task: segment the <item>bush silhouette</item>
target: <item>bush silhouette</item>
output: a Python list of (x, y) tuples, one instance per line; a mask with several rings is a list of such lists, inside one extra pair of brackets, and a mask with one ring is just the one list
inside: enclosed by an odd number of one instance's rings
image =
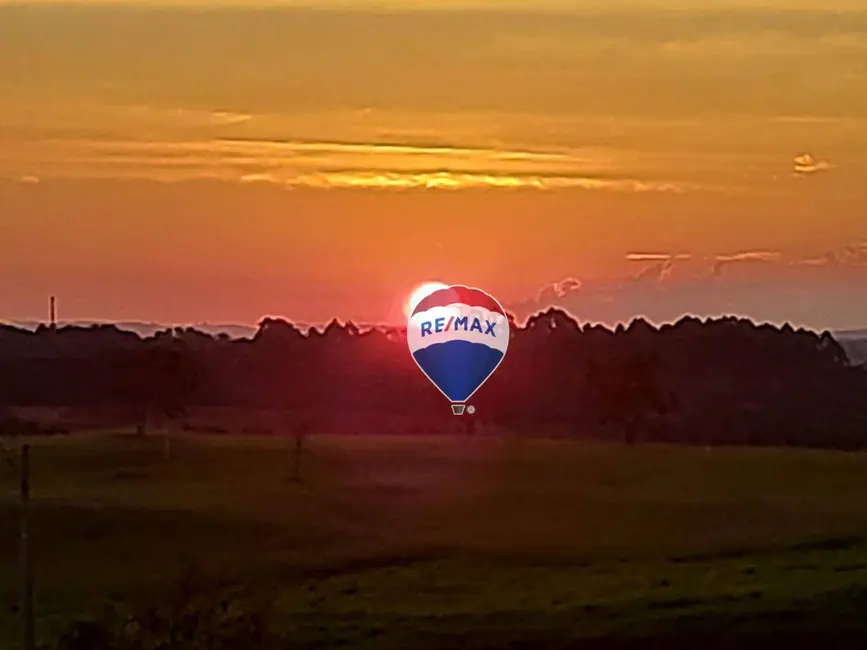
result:
[(96, 619), (73, 622), (60, 638), (58, 650), (267, 650), (276, 644), (270, 630), (270, 605), (261, 595), (254, 597), (237, 588), (217, 584), (191, 569), (178, 580), (151, 594), (149, 601), (130, 606), (108, 606)]

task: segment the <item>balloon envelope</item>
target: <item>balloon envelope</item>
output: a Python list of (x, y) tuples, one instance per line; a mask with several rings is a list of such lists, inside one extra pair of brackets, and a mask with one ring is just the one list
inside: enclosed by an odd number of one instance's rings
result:
[(421, 370), (436, 387), (453, 403), (464, 403), (493, 373), (504, 359), (510, 337), (508, 320), (502, 307), (494, 298), (482, 290), (461, 285), (454, 285), (434, 291), (419, 302), (410, 315), (407, 330), (408, 345), (413, 358)]

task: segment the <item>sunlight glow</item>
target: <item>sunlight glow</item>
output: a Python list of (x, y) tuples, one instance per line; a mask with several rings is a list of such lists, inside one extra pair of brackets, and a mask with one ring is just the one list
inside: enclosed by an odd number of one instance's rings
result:
[(434, 281), (424, 283), (416, 287), (410, 294), (405, 306), (405, 315), (408, 319), (412, 312), (415, 308), (426, 296), (435, 291), (442, 288), (445, 288), (449, 285), (439, 282)]

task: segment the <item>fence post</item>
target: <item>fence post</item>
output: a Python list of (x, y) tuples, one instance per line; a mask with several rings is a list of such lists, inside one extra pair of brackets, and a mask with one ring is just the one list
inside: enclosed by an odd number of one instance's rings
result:
[(19, 556), (20, 584), (20, 601), (19, 606), (21, 618), (21, 632), (22, 650), (35, 650), (34, 616), (33, 605), (33, 578), (30, 551), (29, 528), (30, 466), (30, 448), (28, 444), (24, 444), (21, 449), (20, 484)]

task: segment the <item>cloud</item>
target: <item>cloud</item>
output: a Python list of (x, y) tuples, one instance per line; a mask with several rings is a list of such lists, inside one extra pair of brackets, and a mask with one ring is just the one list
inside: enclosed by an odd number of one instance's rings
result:
[(538, 304), (555, 304), (559, 301), (566, 299), (573, 293), (581, 289), (582, 284), (579, 280), (572, 278), (566, 278), (566, 279), (546, 285), (539, 292), (535, 299), (528, 302)]
[[(579, 282), (573, 278), (545, 285), (535, 298), (506, 304), (520, 323), (529, 316), (554, 306), (565, 309), (580, 321), (608, 324), (627, 323), (639, 316), (656, 323), (672, 322), (687, 314), (703, 317), (715, 317), (728, 314), (747, 317), (760, 322), (789, 323), (819, 329), (842, 329), (864, 325), (867, 320), (867, 242), (857, 241), (824, 255), (802, 258), (787, 258), (778, 252), (760, 250), (704, 256), (692, 256), (690, 261), (679, 261), (662, 253), (647, 255), (651, 263), (636, 274), (625, 274), (617, 280)], [(744, 273), (722, 275), (722, 266), (745, 264)], [(676, 278), (671, 275), (676, 268), (682, 271)], [(642, 259), (645, 254), (632, 254)], [(750, 263), (762, 265), (750, 268)]]
[[(620, 2), (606, 8), (572, 0), (508, 1), (521, 11), (504, 11), (504, 0), (391, 0), (387, 4), (404, 10), (370, 16), (375, 0), (332, 0), (328, 5), (350, 4), (362, 11), (323, 11), (314, 0), (270, 0), (271, 8), (239, 0), (112, 0), (112, 8), (87, 9), (69, 21), (69, 9), (12, 7), (4, 22), (31, 38), (7, 38), (6, 61), (26, 60), (28, 55), (47, 57), (21, 87), (29, 104), (54, 70), (66, 70), (79, 96), (104, 97), (108, 87), (112, 95), (164, 97), (192, 104), (207, 98), (217, 107), (232, 107), (232, 98), (243, 98), (245, 110), (289, 114), (302, 110), (329, 110), (340, 107), (444, 106), (447, 111), (482, 105), (561, 114), (649, 114), (688, 117), (762, 112), (763, 116), (794, 107), (793, 98), (804, 95), (803, 64), (811, 65), (806, 95), (812, 99), (810, 111), (833, 114), (840, 107), (856, 115), (862, 107), (857, 80), (834, 92), (825, 89), (851, 70), (860, 71), (854, 58), (867, 30), (862, 0), (793, 0), (799, 7), (749, 6), (749, 0), (715, 0), (712, 6), (678, 0), (662, 2)], [(67, 36), (43, 51), (35, 45), (51, 35), (45, 26), (63, 20)], [(189, 3), (233, 8), (232, 14), (214, 11), (197, 13), (195, 22), (177, 6)], [(155, 4), (175, 5), (175, 11), (131, 12), (129, 6)], [(107, 25), (130, 37), (117, 39), (102, 37)], [(328, 56), (314, 56), (322, 42), (334, 43)], [(839, 5), (860, 2), (862, 11), (843, 13)], [(238, 62), (237, 43), (255, 43)], [(441, 11), (433, 22), (421, 9)], [(113, 64), (97, 68), (88, 63), (101, 59)], [(80, 42), (88, 42), (87, 57), (81, 57)], [(756, 99), (756, 84), (763, 88), (761, 102)], [(685, 83), (696, 89), (684, 96)], [(539, 11), (541, 4), (558, 11)], [(475, 11), (453, 11), (474, 5)]]
[(656, 261), (679, 260), (688, 260), (692, 258), (691, 254), (675, 253), (628, 253), (625, 258), (630, 261)]
[(822, 255), (798, 260), (797, 264), (805, 266), (822, 267), (846, 267), (867, 265), (867, 242), (854, 242), (836, 251), (829, 251)]
[(826, 161), (816, 159), (809, 153), (804, 153), (794, 157), (793, 168), (793, 174), (797, 176), (805, 176), (832, 169), (833, 165)]
[(288, 188), (450, 189), (499, 188), (547, 190), (574, 189), (637, 193), (679, 193), (712, 189), (698, 184), (671, 180), (631, 177), (602, 151), (578, 148), (534, 149), (405, 143), (284, 140), (261, 138), (216, 138), (196, 140), (159, 140), (48, 138), (28, 141), (9, 162), (56, 176), (72, 178), (135, 178), (163, 181), (219, 179), (229, 182), (264, 182)]
[(718, 278), (723, 274), (724, 268), (734, 263), (754, 262), (763, 263), (770, 263), (779, 261), (782, 257), (781, 253), (776, 251), (746, 251), (732, 254), (721, 254), (714, 257), (711, 269), (709, 275), (710, 278)]
[(253, 118), (251, 115), (226, 111), (216, 111), (211, 114), (211, 122), (220, 125), (232, 125), (244, 123), (249, 121)]
[(837, 259), (836, 254), (831, 251), (820, 256), (801, 259), (797, 261), (797, 264), (807, 266), (822, 266), (833, 265), (837, 263)]
[(555, 292), (558, 297), (563, 297), (574, 291), (580, 290), (581, 284), (579, 280), (572, 278), (567, 278), (553, 285)]
[(674, 262), (671, 258), (655, 263), (645, 267), (632, 277), (633, 282), (661, 282), (670, 277), (674, 267)]
[(242, 183), (266, 183), (270, 184), (279, 183), (279, 179), (268, 173), (249, 173), (241, 176), (238, 180)]
[(721, 275), (724, 267), (733, 264), (755, 262), (763, 263), (776, 262), (782, 260), (782, 253), (775, 251), (761, 251), (757, 250), (726, 254), (719, 254), (709, 257), (697, 257), (688, 253), (629, 253), (625, 256), (627, 261), (636, 262), (652, 262), (652, 264), (645, 266), (636, 274), (630, 276), (632, 281), (647, 282), (647, 281), (662, 282), (672, 279), (676, 269), (694, 270), (704, 268), (710, 270), (697, 275), (708, 277), (717, 277)]
[(773, 251), (749, 251), (732, 254), (717, 255), (714, 259), (718, 262), (736, 262), (749, 261), (770, 262), (779, 260), (782, 256), (781, 252)]
[(670, 280), (673, 276), (677, 263), (692, 260), (692, 255), (685, 253), (653, 253), (644, 252), (640, 253), (628, 253), (625, 257), (628, 262), (653, 262), (647, 265), (631, 277), (632, 282), (662, 282)]
[(39, 184), (41, 179), (35, 175), (22, 175), (16, 180), (22, 184)]
[(130, 105), (92, 107), (97, 110), (110, 110), (116, 117), (134, 122), (146, 128), (149, 126), (178, 127), (186, 129), (198, 127), (210, 127), (231, 126), (246, 123), (253, 119), (252, 115), (245, 113), (227, 110), (213, 110), (195, 109), (183, 107), (168, 107), (136, 104)]
[(454, 190), (480, 188), (501, 188), (545, 190), (564, 189), (603, 190), (640, 193), (655, 192), (682, 193), (698, 187), (692, 185), (625, 179), (604, 179), (575, 176), (541, 176), (537, 175), (449, 172), (444, 171), (411, 173), (382, 170), (373, 171), (321, 172), (313, 174), (302, 174), (286, 178), (283, 184), (287, 187), (304, 187), (325, 189), (354, 188), (377, 189), (437, 189)]

